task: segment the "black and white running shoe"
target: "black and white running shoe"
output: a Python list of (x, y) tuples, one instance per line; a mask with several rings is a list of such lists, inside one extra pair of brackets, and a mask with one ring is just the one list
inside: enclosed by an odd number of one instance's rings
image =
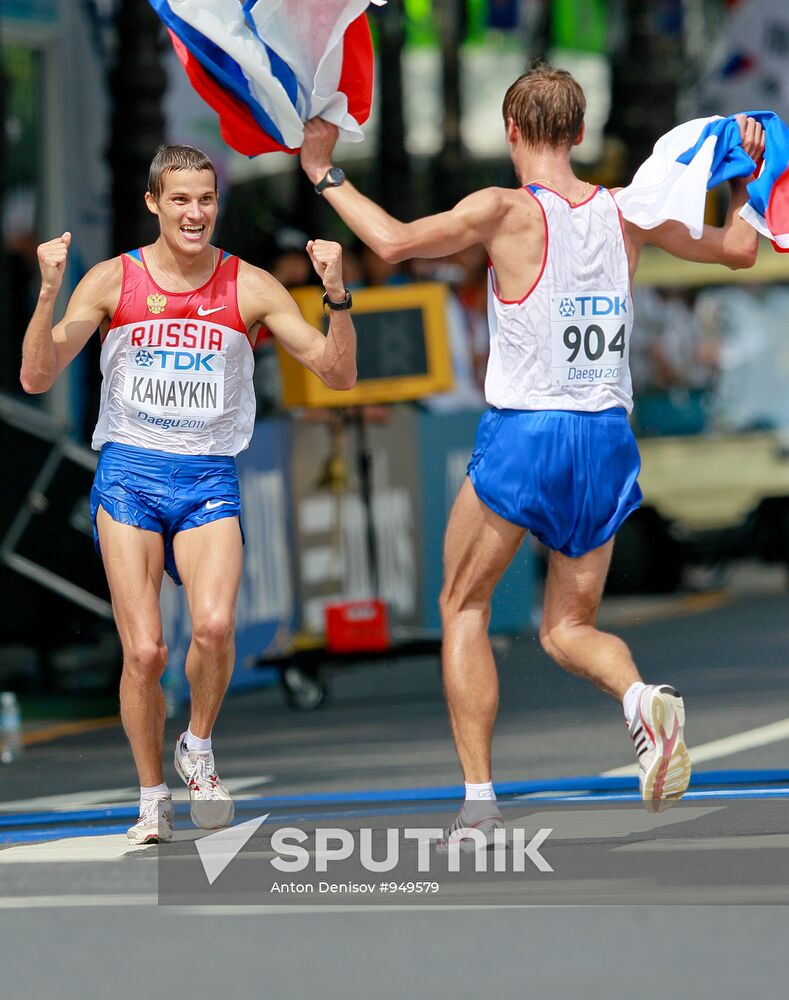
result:
[(639, 766), (639, 781), (642, 799), (656, 809), (660, 809), (660, 804), (680, 799), (688, 787), (691, 774), (691, 763), (684, 739), (685, 708), (682, 698), (674, 688), (667, 685), (647, 685), (641, 693), (637, 713), (628, 728), (635, 747)]

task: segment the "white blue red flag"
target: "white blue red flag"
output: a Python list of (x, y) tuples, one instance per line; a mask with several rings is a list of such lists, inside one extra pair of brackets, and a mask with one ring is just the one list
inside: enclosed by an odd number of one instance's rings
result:
[(749, 199), (739, 214), (783, 253), (789, 250), (789, 128), (774, 112), (754, 111), (744, 113), (762, 123), (765, 135), (765, 149), (762, 163), (758, 166), (742, 148), (740, 130), (735, 116), (700, 118), (679, 125), (658, 140), (651, 155), (637, 171), (631, 183), (615, 195), (623, 217), (644, 229), (653, 228), (670, 219), (684, 223), (694, 238), (701, 238), (707, 190), (729, 179), (754, 176), (747, 186)]
[(381, 5), (386, 0), (148, 0), (168, 29), (175, 50), (196, 92), (218, 113), (221, 136), (231, 147), (248, 156), (278, 150), (295, 153), (303, 141), (303, 122), (318, 115), (337, 126), (343, 139), (357, 142), (364, 137), (360, 127), (370, 114), (373, 79), (373, 49), (365, 12), (370, 3)]

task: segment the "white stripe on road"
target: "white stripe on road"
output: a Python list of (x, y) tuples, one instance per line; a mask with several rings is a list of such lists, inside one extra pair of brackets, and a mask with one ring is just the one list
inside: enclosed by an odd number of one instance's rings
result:
[[(0, 802), (0, 813), (32, 812), (48, 810), (57, 811), (68, 811), (90, 807), (96, 808), (121, 804), (136, 805), (138, 800), (138, 787), (129, 787), (106, 789), (48, 796), (36, 797), (20, 800)], [(261, 775), (256, 777), (229, 779), (224, 782), (230, 793), (234, 796), (243, 791), (270, 783), (274, 778), (270, 775)], [(172, 789), (173, 800), (177, 802), (188, 801), (188, 789), (179, 787)]]
[(134, 905), (142, 905), (153, 906), (157, 904), (157, 894), (143, 895), (108, 895), (17, 896), (0, 897), (0, 910), (9, 909), (21, 909), (71, 907), (88, 907), (105, 906), (126, 907)]
[[(691, 762), (694, 765), (728, 756), (748, 750), (789, 739), (789, 717), (770, 724), (703, 744), (689, 750)], [(602, 772), (603, 777), (627, 776), (638, 774), (636, 763)]]
[(35, 797), (19, 800), (0, 802), (0, 813), (33, 812), (53, 810), (69, 811), (78, 808), (115, 805), (119, 803), (136, 803), (139, 792), (137, 787), (128, 787)]
[[(131, 854), (149, 855), (150, 859), (155, 861), (158, 853), (154, 845), (131, 845), (125, 834), (100, 834), (95, 836), (71, 837), (42, 843), (24, 844), (0, 850), (0, 865), (5, 864), (33, 862), (37, 863), (102, 862), (116, 862)], [(197, 839), (204, 832), (196, 829), (176, 831), (174, 835), (174, 841), (188, 841)]]
[[(465, 910), (531, 909), (541, 908), (541, 904), (508, 903), (496, 904), (485, 903), (435, 904), (426, 901), (414, 904), (340, 904), (330, 905), (264, 904), (225, 905), (213, 904), (186, 905), (174, 904), (161, 905), (163, 917), (169, 918), (173, 914), (197, 916), (219, 917), (244, 916), (266, 914), (307, 916), (317, 914), (329, 915), (352, 912), (381, 913), (432, 910)], [(60, 907), (127, 907), (132, 905), (158, 907), (157, 895), (98, 895), (31, 896), (0, 896), (0, 909), (56, 909)], [(592, 904), (558, 903), (552, 905), (554, 909), (581, 908)]]
[(732, 736), (713, 741), (689, 750), (690, 757), (693, 764), (700, 763), (784, 740), (789, 739), (789, 718)]

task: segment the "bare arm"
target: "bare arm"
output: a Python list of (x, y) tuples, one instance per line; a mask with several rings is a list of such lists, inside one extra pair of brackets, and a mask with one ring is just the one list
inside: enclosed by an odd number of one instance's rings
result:
[(63, 280), (71, 234), (65, 232), (62, 237), (43, 244), (37, 249), (42, 278), (42, 284), (37, 304), (23, 340), (20, 379), (23, 389), (29, 393), (39, 393), (47, 391), (100, 325), (112, 312), (119, 296), (122, 266), (117, 258), (100, 264), (89, 271), (75, 289), (62, 320), (53, 326), (54, 307)]
[[(625, 222), (625, 228), (631, 251), (631, 262), (637, 259), (644, 244), (655, 245), (677, 257), (688, 261), (723, 264), (733, 269), (752, 267), (755, 261), (758, 249), (758, 233), (738, 215), (748, 199), (747, 178), (730, 180), (731, 196), (726, 221), (722, 227), (705, 226), (699, 239), (692, 238), (684, 225), (672, 220), (650, 230), (643, 230), (631, 223)], [(742, 147), (755, 163), (759, 162), (764, 154), (765, 140), (762, 126), (752, 118), (743, 115), (738, 117)]]
[[(400, 222), (356, 189), (347, 179), (341, 186), (326, 188), (322, 194), (355, 234), (381, 258), (393, 263), (415, 257), (435, 258), (454, 253), (473, 245), (488, 243), (501, 213), (502, 203), (498, 189), (492, 188), (477, 192), (464, 199), (450, 211), (423, 218), (410, 223)], [(301, 152), (302, 167), (314, 184), (322, 179), (332, 164), (331, 160), (337, 137), (337, 128), (321, 119), (313, 119), (305, 124), (305, 137)]]
[[(330, 311), (330, 325), (326, 336), (305, 321), (292, 297), (278, 281), (266, 272), (245, 264), (239, 274), (242, 297), (242, 314), (251, 327), (256, 322), (262, 323), (292, 356), (319, 377), (330, 388), (341, 390), (353, 388), (356, 381), (356, 337), (350, 310)], [(318, 240), (307, 243), (307, 251), (331, 302), (341, 302), (345, 297), (342, 270), (341, 248), (339, 244)]]
[(682, 223), (670, 221), (649, 230), (644, 230), (626, 221), (625, 228), (630, 243), (638, 254), (645, 244), (652, 244), (679, 258), (695, 262), (723, 264), (733, 269), (751, 267), (755, 262), (758, 249), (758, 236), (757, 231), (740, 217), (739, 212), (748, 199), (745, 181), (738, 180), (731, 183), (731, 198), (726, 221), (721, 228), (705, 225), (700, 239), (694, 239)]

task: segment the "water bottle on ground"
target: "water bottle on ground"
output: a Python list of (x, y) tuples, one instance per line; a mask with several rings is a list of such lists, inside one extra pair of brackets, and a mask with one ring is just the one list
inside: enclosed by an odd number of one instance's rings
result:
[(21, 736), (21, 716), (19, 704), (14, 692), (1, 692), (0, 697), (0, 762), (7, 764), (12, 762), (20, 755), (22, 747)]

